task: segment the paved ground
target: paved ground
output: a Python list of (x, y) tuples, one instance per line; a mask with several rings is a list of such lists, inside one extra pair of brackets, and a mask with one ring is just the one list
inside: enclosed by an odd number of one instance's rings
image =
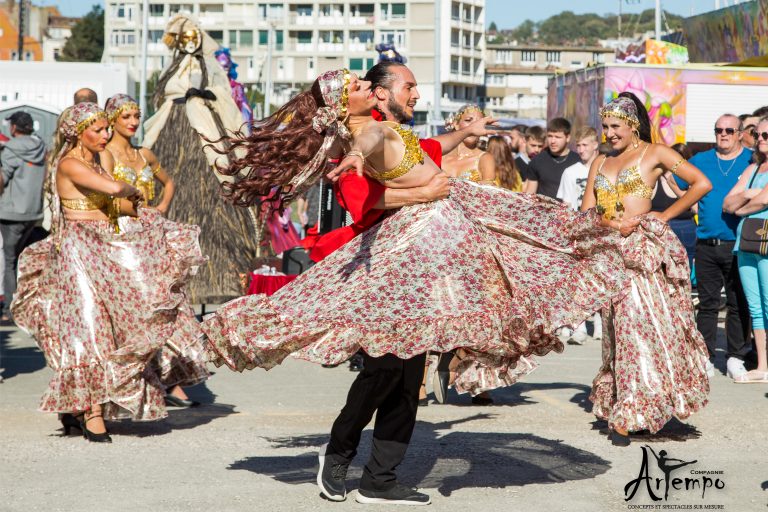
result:
[[(322, 500), (315, 485), (316, 455), (354, 377), (344, 366), (330, 370), (295, 360), (267, 373), (261, 370), (238, 374), (220, 368), (208, 383), (192, 389), (190, 394), (206, 404), (195, 410), (176, 410), (162, 423), (112, 423), (113, 445), (91, 444), (76, 436), (62, 437), (54, 416), (36, 412), (37, 402), (51, 374), (31, 340), (16, 329), (0, 330), (0, 366), (4, 367), (5, 382), (0, 385), (0, 511), (239, 511), (358, 510), (363, 508), (351, 499), (339, 504)], [(612, 447), (589, 411), (588, 391), (599, 360), (599, 344), (595, 342), (544, 358), (541, 367), (521, 384), (494, 393), (496, 406), (472, 407), (468, 398), (451, 395), (451, 405), (431, 405), (420, 410), (413, 443), (400, 472), (401, 481), (427, 490), (433, 497), (432, 510), (597, 511), (688, 508), (723, 505), (725, 510), (740, 512), (768, 510), (768, 455), (765, 434), (768, 385), (735, 385), (722, 374), (724, 360), (713, 382), (710, 406), (684, 424), (675, 421), (656, 437), (635, 439), (629, 448)], [(632, 500), (624, 502), (624, 485), (638, 477), (645, 443), (675, 459), (699, 462), (674, 472), (672, 477), (695, 478), (690, 471), (722, 471), (723, 489), (691, 490), (670, 490), (668, 501), (652, 502), (644, 485)], [(349, 487), (356, 488), (371, 435), (367, 429), (359, 457), (351, 469)], [(652, 460), (651, 477), (663, 477)]]

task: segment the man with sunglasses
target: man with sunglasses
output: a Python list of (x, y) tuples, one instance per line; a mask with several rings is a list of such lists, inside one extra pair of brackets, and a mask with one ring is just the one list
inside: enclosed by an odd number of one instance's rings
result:
[(743, 114), (738, 117), (742, 123), (742, 144), (744, 148), (751, 150), (755, 149), (757, 142), (756, 128), (759, 120), (759, 117), (749, 114)]
[(725, 287), (727, 307), (726, 319), (727, 357), (727, 375), (733, 379), (745, 373), (744, 359), (750, 350), (749, 337), (749, 315), (739, 276), (738, 267), (733, 250), (739, 217), (723, 212), (724, 198), (750, 163), (753, 153), (742, 146), (743, 131), (740, 119), (732, 114), (724, 114), (717, 119), (714, 129), (716, 143), (715, 148), (697, 154), (689, 161), (704, 173), (713, 185), (712, 190), (699, 201), (698, 212), (697, 242), (695, 257), (695, 271), (700, 304), (697, 319), (697, 327), (705, 339), (710, 359), (707, 365), (708, 375), (713, 376), (721, 288)]

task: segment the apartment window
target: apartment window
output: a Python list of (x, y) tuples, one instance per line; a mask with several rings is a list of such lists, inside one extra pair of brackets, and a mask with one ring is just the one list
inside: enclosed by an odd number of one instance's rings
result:
[(283, 17), (283, 4), (258, 4), (259, 12), (259, 17), (262, 19), (278, 19)]
[(230, 47), (234, 49), (241, 48), (251, 48), (253, 45), (253, 30), (229, 30), (229, 43)]
[(327, 4), (325, 5), (320, 5), (319, 10), (320, 16), (325, 17), (338, 17), (343, 16), (344, 12), (344, 4)]
[(210, 37), (220, 44), (223, 44), (224, 39), (224, 35), (222, 30), (209, 30), (208, 33)]
[(154, 17), (163, 17), (164, 15), (164, 5), (162, 4), (150, 4), (149, 7), (149, 16)]
[(549, 63), (560, 63), (561, 56), (561, 52), (559, 51), (547, 51), (546, 54), (546, 61)]
[(512, 51), (508, 50), (501, 50), (496, 52), (496, 62), (501, 63), (512, 64)]
[(191, 14), (193, 11), (193, 4), (169, 4), (169, 16), (178, 13), (183, 12)]
[(406, 19), (406, 4), (402, 3), (382, 3), (380, 7), (381, 15), (382, 19), (387, 20)]
[(311, 17), (312, 15), (312, 5), (310, 4), (301, 4), (296, 6), (296, 12), (298, 16), (307, 16)]
[(224, 4), (200, 4), (200, 11), (201, 15), (208, 14), (223, 14), (224, 10)]
[(120, 3), (115, 5), (113, 9), (115, 17), (129, 21), (133, 21), (134, 11), (134, 6), (132, 5)]
[(136, 35), (134, 31), (122, 30), (116, 30), (112, 32), (111, 37), (112, 46), (118, 47), (121, 46), (134, 45), (136, 41)]
[(469, 75), (470, 73), (471, 66), (470, 65), (470, 59), (466, 58), (462, 59), (462, 74)]
[(297, 42), (300, 44), (311, 44), (312, 42), (312, 31), (298, 31), (297, 34)]
[(258, 33), (258, 44), (261, 46), (267, 45), (269, 41), (269, 31), (267, 30), (259, 30)]
[(369, 43), (373, 42), (374, 38), (374, 31), (350, 31), (350, 40), (361, 43)]
[(343, 31), (319, 31), (320, 42), (325, 43), (344, 43), (343, 36)]
[(158, 43), (162, 42), (163, 34), (164, 34), (163, 30), (149, 30), (148, 33), (148, 41), (151, 43)]
[(351, 13), (353, 17), (373, 17), (375, 10), (375, 4), (359, 4), (357, 5), (352, 5), (351, 8), (352, 13)]
[(458, 74), (459, 72), (459, 58), (457, 57), (451, 57), (451, 73)]
[(456, 21), (460, 20), (460, 8), (459, 3), (455, 2), (453, 2), (451, 8), (451, 18)]
[(33, 60), (33, 56), (31, 52), (25, 52), (24, 55), (24, 59), (25, 61), (29, 61)]
[(593, 62), (600, 63), (604, 63), (605, 59), (604, 58), (605, 53), (593, 52)]
[(579, 68), (583, 66), (583, 62), (581, 61), (575, 60), (571, 62), (571, 67), (574, 67)]
[(60, 58), (61, 54), (61, 50), (57, 48), (53, 50), (53, 56), (55, 61), (58, 61)]
[(395, 49), (406, 48), (405, 31), (401, 30), (395, 31), (380, 31), (380, 42), (394, 44)]
[(535, 51), (522, 51), (521, 60), (522, 62), (533, 63), (536, 61), (536, 56)]
[(366, 71), (371, 68), (374, 64), (374, 58), (350, 58), (349, 63), (349, 71)]

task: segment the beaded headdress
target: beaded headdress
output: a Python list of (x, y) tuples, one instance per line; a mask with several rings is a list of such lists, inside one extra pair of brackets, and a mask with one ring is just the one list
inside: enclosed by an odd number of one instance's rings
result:
[(600, 110), (600, 114), (601, 118), (612, 117), (625, 121), (630, 127), (635, 128), (639, 127), (640, 124), (638, 116), (636, 104), (630, 98), (622, 97), (617, 97), (605, 105)]
[(76, 104), (70, 108), (69, 112), (62, 120), (59, 130), (64, 137), (68, 140), (76, 139), (82, 132), (99, 119), (107, 119), (106, 113), (97, 104), (89, 102), (85, 102)]
[(478, 105), (474, 104), (466, 104), (454, 113), (447, 118), (445, 122), (445, 127), (447, 131), (452, 131), (456, 129), (456, 125), (464, 114), (471, 112), (476, 112), (480, 113), (485, 118), (485, 113)]
[(105, 106), (105, 112), (110, 123), (110, 126), (114, 124), (116, 120), (123, 112), (131, 110), (138, 110), (140, 116), (140, 108), (137, 102), (133, 98), (126, 94), (116, 94), (108, 99)]
[(312, 120), (312, 127), (316, 132), (326, 134), (320, 148), (311, 161), (295, 176), (291, 179), (289, 188), (281, 193), (281, 204), (287, 204), (310, 188), (320, 177), (325, 167), (327, 160), (327, 153), (334, 141), (339, 137), (345, 140), (350, 139), (350, 134), (344, 122), (348, 115), (349, 85), (352, 76), (347, 68), (323, 73), (317, 80), (319, 85), (322, 98), (325, 105), (318, 108)]

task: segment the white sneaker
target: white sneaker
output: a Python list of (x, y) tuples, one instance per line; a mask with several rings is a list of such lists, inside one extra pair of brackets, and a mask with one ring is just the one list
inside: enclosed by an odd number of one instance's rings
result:
[(575, 345), (582, 345), (586, 342), (588, 338), (587, 334), (581, 331), (577, 330), (572, 334), (568, 340), (568, 344)]
[(707, 360), (706, 363), (706, 372), (707, 376), (711, 379), (715, 376), (715, 367), (713, 363), (709, 360)]
[(558, 329), (555, 333), (559, 340), (564, 343), (570, 339), (572, 332), (569, 328), (565, 327), (561, 327), (563, 328)]
[(739, 378), (747, 373), (747, 371), (742, 360), (734, 357), (729, 357), (727, 360), (727, 376), (730, 378), (735, 379)]

